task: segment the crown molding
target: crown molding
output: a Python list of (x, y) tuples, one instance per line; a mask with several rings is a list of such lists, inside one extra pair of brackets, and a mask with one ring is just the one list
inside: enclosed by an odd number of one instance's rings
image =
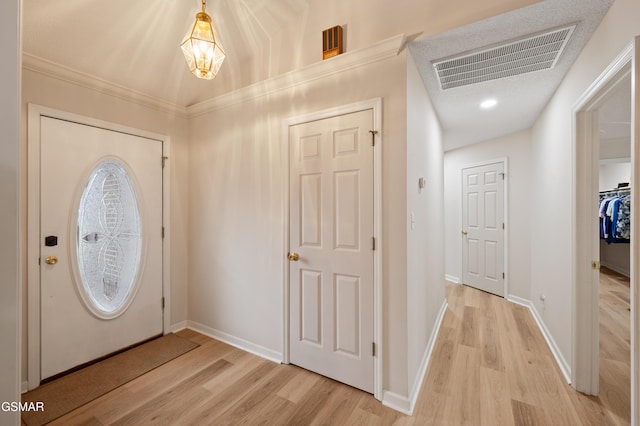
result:
[(183, 118), (188, 118), (187, 108), (172, 103), (165, 100), (150, 96), (138, 91), (105, 80), (86, 73), (80, 72), (65, 66), (28, 53), (23, 52), (22, 59), (22, 65), (24, 69), (78, 86), (156, 110), (177, 115)]
[(396, 56), (404, 48), (406, 41), (406, 36), (401, 34), (379, 42), (368, 47), (345, 53), (324, 61), (319, 62), (242, 88), (190, 106), (187, 109), (189, 118), (195, 117), (285, 90), (329, 76)]
[(194, 117), (298, 86), (309, 82), (396, 56), (405, 47), (406, 37), (403, 33), (367, 47), (343, 54), (242, 88), (190, 106), (184, 107), (105, 80), (28, 53), (23, 52), (23, 69), (130, 102), (153, 109), (187, 118)]

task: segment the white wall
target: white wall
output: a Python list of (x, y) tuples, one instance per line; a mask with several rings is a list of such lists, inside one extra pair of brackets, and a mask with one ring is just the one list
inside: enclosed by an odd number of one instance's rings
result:
[[(0, 54), (3, 58), (0, 63), (0, 130), (2, 128), (0, 164), (0, 233), (0, 275), (2, 279), (0, 286), (0, 361), (0, 402), (20, 401), (20, 359), (19, 355), (20, 339), (20, 273), (19, 269), (20, 253), (19, 228), (19, 143), (20, 139), (19, 122), (21, 44), (20, 0), (7, 0), (0, 3)], [(0, 411), (0, 425), (20, 424), (19, 415), (15, 413)]]
[[(572, 250), (571, 246), (572, 200), (572, 183), (573, 170), (571, 120), (572, 108), (579, 98), (608, 65), (640, 31), (640, 3), (636, 0), (617, 0), (612, 6), (589, 42), (584, 49), (533, 128), (532, 151), (532, 208), (531, 212), (532, 222), (531, 299), (566, 361), (572, 362), (572, 290), (571, 286)], [(539, 293), (546, 293), (546, 302), (544, 306), (538, 299)]]
[(506, 193), (508, 201), (506, 208), (508, 221), (507, 226), (508, 259), (506, 264), (508, 287), (508, 294), (526, 299), (530, 299), (531, 250), (530, 245), (531, 207), (531, 132), (527, 130), (493, 140), (446, 152), (444, 157), (445, 171), (445, 233), (446, 255), (446, 273), (449, 278), (460, 282), (462, 278), (462, 240), (461, 236), (462, 216), (462, 168), (478, 163), (508, 158), (508, 167), (505, 178)]
[(610, 161), (602, 161), (601, 159), (599, 170), (599, 191), (617, 188), (619, 183), (630, 183), (631, 171), (630, 167), (631, 165), (630, 160), (622, 160), (614, 162)]
[(21, 154), (21, 189), (23, 221), (21, 231), (21, 236), (23, 255), (23, 310), (22, 381), (26, 380), (27, 358), (27, 306), (26, 263), (27, 161), (27, 104), (32, 103), (139, 129), (170, 136), (171, 140), (171, 151), (169, 160), (171, 167), (171, 204), (170, 208), (171, 228), (171, 325), (187, 320), (187, 294), (188, 272), (187, 266), (188, 250), (187, 238), (189, 205), (188, 194), (188, 120), (172, 113), (155, 110), (58, 79), (25, 69), (23, 73), (22, 87)]
[[(230, 52), (220, 73), (224, 78), (208, 88), (216, 96), (317, 62), (322, 59), (321, 42), (322, 31), (337, 25), (343, 26), (346, 52), (350, 52), (399, 34), (423, 37), (440, 33), (450, 29), (535, 3), (540, 0), (403, 0), (400, 8), (396, 2), (379, 0), (287, 0), (276, 6), (269, 5), (271, 14), (263, 13), (264, 19), (255, 25), (255, 16), (237, 16), (233, 22), (218, 22), (213, 8), (213, 19), (219, 27), (223, 44)], [(235, 43), (255, 46), (256, 57), (235, 57), (233, 47)], [(239, 34), (244, 35), (245, 40), (226, 40), (224, 27), (237, 28)], [(219, 2), (219, 8), (226, 8), (225, 2)], [(265, 32), (251, 29), (264, 28)], [(237, 8), (231, 7), (228, 12)]]
[(282, 121), (291, 117), (378, 97), (383, 99), (382, 147), (383, 175), (383, 288), (384, 344), (382, 348), (385, 366), (383, 379), (384, 389), (407, 396), (406, 227), (406, 53), (402, 52), (397, 56), (234, 105), (221, 108), (191, 120), (190, 181), (190, 263), (189, 316), (193, 321), (275, 353), (282, 352), (284, 258), (287, 250), (283, 238), (287, 224), (283, 223), (286, 169), (282, 159), (287, 152), (287, 138), (282, 133)]
[[(407, 157), (406, 178), (407, 216), (406, 220), (407, 244), (407, 317), (409, 393), (421, 385), (420, 369), (425, 357), (425, 352), (435, 327), (438, 314), (445, 299), (444, 270), (444, 201), (443, 140), (441, 127), (412, 56), (409, 53), (407, 60)], [(419, 189), (418, 181), (421, 177), (425, 179), (426, 185), (424, 189)], [(414, 217), (414, 225), (411, 224), (411, 213)]]

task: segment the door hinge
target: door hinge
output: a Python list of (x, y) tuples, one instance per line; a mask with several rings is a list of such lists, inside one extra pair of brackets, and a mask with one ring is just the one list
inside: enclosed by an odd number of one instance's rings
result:
[(38, 260), (38, 264), (40, 267), (41, 263), (41, 259), (39, 256)]
[(169, 158), (166, 156), (162, 156), (162, 168), (164, 169), (166, 164), (166, 160)]
[(506, 179), (505, 178), (505, 173), (502, 172), (498, 174), (501, 176), (502, 180)]
[(502, 278), (505, 279), (505, 274), (504, 271), (502, 274)]
[(505, 225), (503, 222), (502, 224), (502, 228), (504, 231), (505, 227)]
[(376, 250), (376, 241), (375, 237), (372, 237), (372, 250), (376, 251), (374, 250)]
[(378, 132), (379, 131), (372, 130), (368, 131), (371, 133), (372, 137), (372, 146), (376, 147), (375, 146), (375, 136)]
[(599, 261), (592, 261), (592, 269), (596, 270), (600, 270), (601, 269), (601, 265)]
[(372, 342), (372, 356), (376, 357), (376, 346), (375, 342)]
[(165, 297), (162, 297), (161, 301), (162, 309), (166, 308), (165, 307)]
[(165, 227), (162, 227), (161, 230), (161, 238), (164, 239), (165, 237)]

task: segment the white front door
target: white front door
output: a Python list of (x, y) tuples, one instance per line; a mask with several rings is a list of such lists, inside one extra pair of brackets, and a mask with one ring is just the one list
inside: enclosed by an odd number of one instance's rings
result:
[(504, 163), (499, 162), (481, 166), (466, 168), (462, 170), (463, 218), (462, 232), (463, 236), (463, 284), (494, 294), (504, 297), (504, 180)]
[(162, 296), (162, 142), (62, 120), (41, 116), (41, 186), (40, 237), (41, 379), (47, 378), (162, 333), (163, 329)]
[(374, 289), (373, 214), (373, 149), (369, 132), (373, 125), (373, 110), (367, 110), (290, 127), (290, 317), (290, 358), (292, 363), (371, 393), (374, 389), (373, 326)]

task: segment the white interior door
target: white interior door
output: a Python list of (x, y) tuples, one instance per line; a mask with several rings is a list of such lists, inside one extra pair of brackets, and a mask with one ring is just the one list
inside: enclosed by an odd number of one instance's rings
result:
[(369, 132), (373, 125), (373, 110), (359, 112), (297, 125), (290, 127), (290, 356), (292, 363), (371, 393), (374, 389), (373, 326), (374, 289), (373, 285), (374, 257), (372, 242), (374, 229), (373, 214), (373, 149)]
[(40, 215), (41, 293), (41, 379), (46, 378), (159, 334), (163, 332), (162, 297), (162, 142), (44, 116), (41, 120), (41, 210)]
[(463, 283), (481, 290), (504, 297), (504, 191), (504, 164), (500, 162), (486, 165), (463, 169), (462, 183), (463, 205)]

